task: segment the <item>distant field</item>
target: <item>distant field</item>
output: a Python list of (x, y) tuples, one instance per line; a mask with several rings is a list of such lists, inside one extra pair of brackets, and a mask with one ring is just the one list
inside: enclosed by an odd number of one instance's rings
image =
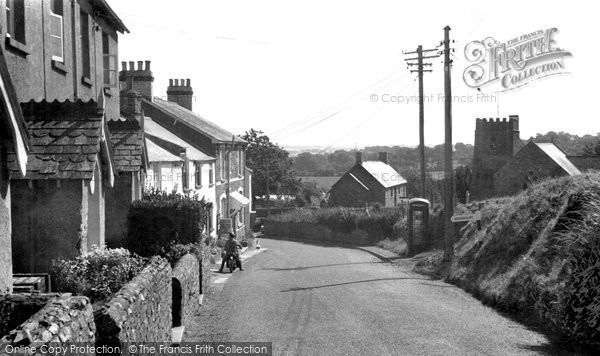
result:
[(302, 177), (298, 177), (300, 178), (302, 182), (314, 182), (319, 186), (328, 191), (330, 190), (334, 183), (335, 184), (340, 178), (340, 176), (327, 177), (313, 176), (306, 176)]

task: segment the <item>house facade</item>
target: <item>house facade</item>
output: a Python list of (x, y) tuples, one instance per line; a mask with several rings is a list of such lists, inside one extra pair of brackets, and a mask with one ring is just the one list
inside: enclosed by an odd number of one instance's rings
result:
[(141, 199), (148, 166), (148, 159), (143, 130), (143, 115), (141, 109), (141, 96), (138, 92), (122, 91), (120, 95), (121, 111), (121, 121), (111, 120), (107, 121), (110, 134), (116, 174), (113, 188), (107, 191), (105, 204), (106, 218), (106, 246), (111, 248), (122, 247), (123, 238), (127, 235), (127, 217), (130, 206), (133, 201)]
[(18, 170), (18, 152), (8, 153), (11, 175), (11, 209), (13, 265), (14, 272), (48, 272), (51, 260), (59, 258), (71, 258), (89, 249), (92, 244), (103, 245), (105, 237), (105, 192), (113, 185), (115, 170), (106, 120), (119, 119), (118, 56), (118, 33), (127, 33), (127, 29), (105, 0), (80, 0), (76, 1), (50, 0), (33, 1), (23, 0), (0, 0), (0, 21), (3, 40), (1, 44), (17, 97), (27, 123), (30, 145), (26, 172)]
[(0, 295), (12, 293), (12, 253), (11, 190), (10, 173), (8, 161), (8, 151), (15, 152), (16, 164), (21, 174), (25, 174), (29, 148), (29, 140), (26, 126), (5, 60), (4, 52), (0, 46)]
[(394, 207), (400, 205), (407, 197), (407, 181), (395, 170), (387, 164), (387, 153), (382, 151), (379, 155), (379, 161), (363, 161), (361, 152), (356, 152), (356, 164), (338, 180), (332, 187), (329, 193), (329, 204), (332, 206), (361, 207), (377, 203), (384, 207)]
[(494, 175), (494, 187), (496, 195), (513, 195), (527, 188), (540, 179), (564, 176), (573, 176), (581, 174), (580, 170), (569, 160), (564, 152), (553, 143), (538, 143), (530, 141), (507, 163)]
[(192, 111), (193, 93), (190, 79), (170, 79), (167, 91), (167, 100), (152, 96), (152, 84), (154, 79), (150, 70), (132, 70), (124, 61), (119, 77), (123, 90), (133, 89), (142, 93), (142, 108), (145, 118), (144, 130), (147, 142), (150, 162), (146, 185), (163, 190), (170, 191), (174, 190), (187, 194), (195, 194), (213, 204), (206, 230), (213, 236), (218, 233), (219, 221), (224, 218), (233, 218), (233, 230), (238, 235), (244, 235), (250, 231), (250, 203), (251, 191), (250, 187), (251, 173), (246, 167), (245, 158), (246, 141)]

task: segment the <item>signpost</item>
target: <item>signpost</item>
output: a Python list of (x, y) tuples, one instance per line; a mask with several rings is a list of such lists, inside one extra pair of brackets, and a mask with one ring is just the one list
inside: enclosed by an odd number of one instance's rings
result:
[(479, 221), (481, 220), (481, 213), (482, 212), (478, 211), (477, 212), (469, 214), (467, 214), (455, 215), (451, 217), (451, 221), (454, 223), (462, 222)]

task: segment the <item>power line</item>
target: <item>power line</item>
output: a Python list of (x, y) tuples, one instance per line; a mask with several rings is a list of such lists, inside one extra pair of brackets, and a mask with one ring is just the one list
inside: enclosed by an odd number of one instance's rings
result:
[[(319, 120), (309, 123), (316, 118), (314, 118), (300, 124), (307, 124), (307, 125), (298, 129), (298, 127), (303, 125), (297, 125), (293, 130), (290, 128), (287, 133), (282, 135), (280, 138), (286, 138), (299, 133), (307, 130), (328, 120), (334, 117), (344, 111), (352, 107), (361, 102), (364, 98), (360, 97), (356, 100), (334, 112), (327, 115), (327, 116), (319, 118), (320, 117), (315, 117)], [(410, 73), (408, 73), (403, 76), (389, 83), (385, 84), (375, 88), (374, 90), (379, 90), (386, 87), (391, 85), (405, 78)]]
[[(327, 146), (327, 147), (320, 151), (321, 154), (324, 153), (330, 148), (339, 142), (344, 139), (357, 130), (372, 119), (376, 117), (383, 109), (388, 107), (384, 105), (378, 109), (358, 125), (356, 126), (340, 138), (334, 142)], [(397, 96), (398, 96), (409, 86), (414, 82), (410, 82), (400, 90), (396, 95)]]
[[(305, 123), (307, 123), (312, 120), (317, 119), (322, 115), (330, 111), (351, 101), (360, 95), (373, 88), (381, 83), (383, 85), (384, 82), (403, 70), (398, 70), (382, 78), (370, 85), (347, 97), (341, 101), (335, 104), (329, 106), (323, 109), (304, 118), (287, 125), (273, 132), (274, 135), (289, 131), (298, 127)], [(391, 81), (384, 86), (385, 87), (405, 78), (408, 74), (404, 75)]]

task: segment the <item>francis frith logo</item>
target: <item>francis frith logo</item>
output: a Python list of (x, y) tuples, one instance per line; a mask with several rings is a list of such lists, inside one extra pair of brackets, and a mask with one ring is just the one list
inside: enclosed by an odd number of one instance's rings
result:
[(567, 73), (564, 61), (565, 57), (571, 56), (570, 52), (559, 47), (553, 37), (558, 32), (557, 28), (550, 28), (522, 35), (502, 43), (497, 41), (493, 37), (488, 37), (480, 41), (473, 41), (465, 46), (465, 57), (470, 64), (465, 70), (463, 74), (464, 81), (469, 87), (478, 88), (485, 86), (495, 86), (498, 92), (516, 89), (539, 79), (550, 76)]

